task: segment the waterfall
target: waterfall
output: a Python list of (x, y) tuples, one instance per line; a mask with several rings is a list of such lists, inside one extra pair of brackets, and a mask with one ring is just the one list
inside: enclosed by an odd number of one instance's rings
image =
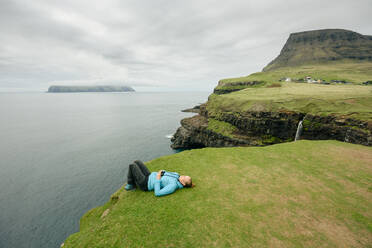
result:
[(299, 140), (302, 130), (303, 126), (302, 124), (303, 120), (301, 120), (298, 125), (295, 138), (295, 141)]

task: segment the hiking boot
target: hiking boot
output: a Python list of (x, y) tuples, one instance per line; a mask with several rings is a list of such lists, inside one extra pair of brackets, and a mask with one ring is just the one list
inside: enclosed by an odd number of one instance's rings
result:
[(135, 186), (131, 184), (127, 184), (125, 187), (125, 190), (129, 191), (130, 190), (134, 190), (135, 188)]

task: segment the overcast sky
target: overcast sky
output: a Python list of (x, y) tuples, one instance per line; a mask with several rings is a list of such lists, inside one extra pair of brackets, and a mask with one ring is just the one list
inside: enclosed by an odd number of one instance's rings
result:
[[(202, 90), (211, 91), (221, 78), (243, 76), (258, 71), (278, 55), (290, 33), (315, 29), (334, 28), (348, 29), (364, 34), (372, 34), (372, 0), (313, 0), (309, 1), (293, 0), (261, 0), (257, 1), (241, 0), (112, 0), (99, 1), (91, 0), (0, 0), (0, 90), (45, 90), (52, 84), (76, 85), (91, 84), (127, 84), (139, 89)], [(154, 88), (142, 88), (149, 85)]]

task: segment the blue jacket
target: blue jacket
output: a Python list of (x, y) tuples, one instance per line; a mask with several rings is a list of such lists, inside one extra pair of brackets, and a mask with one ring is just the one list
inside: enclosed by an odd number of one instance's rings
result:
[(162, 196), (167, 195), (172, 193), (178, 189), (182, 189), (183, 185), (179, 182), (178, 177), (179, 179), (179, 174), (174, 172), (165, 172), (159, 181), (156, 177), (158, 173), (156, 172), (152, 172), (149, 177), (148, 182), (148, 189), (149, 191), (154, 190), (155, 196)]

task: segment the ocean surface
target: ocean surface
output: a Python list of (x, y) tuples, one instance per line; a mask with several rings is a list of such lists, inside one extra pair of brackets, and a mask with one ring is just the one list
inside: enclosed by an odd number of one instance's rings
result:
[(180, 112), (180, 110), (192, 107), (200, 103), (206, 102), (209, 92), (180, 92), (162, 93), (137, 92), (133, 93), (0, 93), (0, 248), (21, 248), (25, 247), (46, 248), (58, 247), (71, 234), (79, 230), (79, 220), (85, 212), (108, 201), (111, 195), (125, 183), (128, 164), (137, 159), (145, 161), (177, 152), (170, 148), (170, 137), (180, 125), (180, 120), (194, 114)]

